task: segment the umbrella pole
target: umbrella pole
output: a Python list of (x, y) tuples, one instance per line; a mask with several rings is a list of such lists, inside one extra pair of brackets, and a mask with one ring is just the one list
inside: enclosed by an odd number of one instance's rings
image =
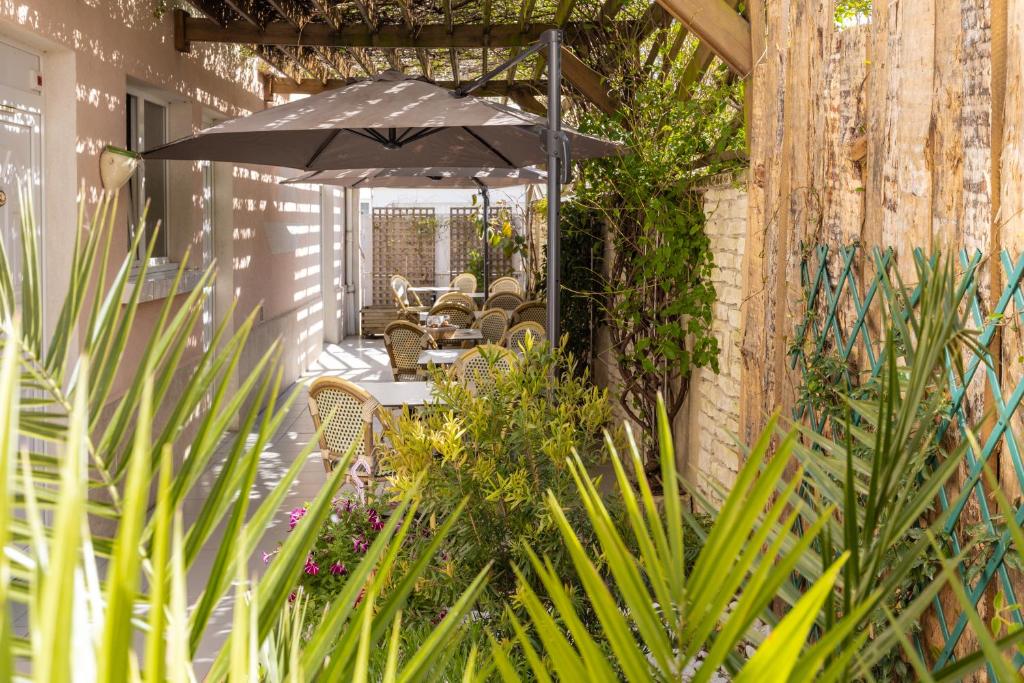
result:
[(483, 250), (482, 254), (483, 280), (483, 291), (486, 299), (489, 291), (490, 275), (489, 234), (489, 190), (485, 187), (481, 188), (483, 215)]
[(561, 85), (560, 51), (562, 36), (559, 30), (545, 31), (542, 41), (546, 39), (548, 50), (548, 79), (547, 172), (548, 194), (547, 213), (547, 333), (552, 346), (557, 346), (560, 339), (560, 195), (562, 174), (560, 154), (561, 146), (561, 109), (560, 105)]

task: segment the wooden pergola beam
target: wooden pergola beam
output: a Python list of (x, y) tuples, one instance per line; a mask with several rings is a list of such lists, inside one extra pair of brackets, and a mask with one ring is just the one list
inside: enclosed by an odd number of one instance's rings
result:
[(753, 62), (750, 24), (723, 0), (656, 0), (660, 5), (706, 44), (734, 71), (743, 78), (751, 72)]
[(579, 59), (574, 53), (564, 46), (561, 47), (561, 63), (562, 73), (566, 80), (582, 95), (605, 113), (611, 115), (618, 111), (620, 103), (609, 91), (606, 84), (606, 79)]
[(543, 117), (547, 117), (547, 108), (537, 99), (532, 90), (524, 88), (514, 88), (509, 90), (508, 97), (520, 107), (524, 111)]
[[(330, 79), (325, 82), (315, 79), (307, 79), (300, 81), (270, 76), (265, 84), (272, 94), (280, 95), (301, 94), (311, 95), (345, 86), (362, 79), (353, 78), (347, 79)], [(548, 81), (517, 81), (511, 84), (506, 81), (492, 80), (473, 92), (474, 96), (489, 97), (511, 97), (514, 92), (524, 92), (533, 93), (546, 91)], [(454, 89), (458, 85), (453, 81), (436, 81), (438, 86), (448, 89)]]
[[(454, 25), (450, 33), (446, 24), (428, 24), (413, 30), (401, 25), (380, 25), (374, 30), (366, 26), (356, 25), (345, 26), (336, 31), (327, 23), (310, 23), (299, 29), (285, 21), (270, 22), (261, 30), (245, 21), (231, 21), (222, 26), (210, 19), (192, 17), (176, 15), (175, 26), (175, 46), (185, 46), (194, 42), (294, 46), (385, 48), (478, 48), (486, 46), (493, 48), (520, 48), (537, 41), (543, 32), (556, 27), (549, 24), (528, 24), (522, 28), (518, 25), (486, 25), (480, 24)], [(602, 30), (596, 22), (569, 22), (564, 28), (565, 43), (585, 42)]]

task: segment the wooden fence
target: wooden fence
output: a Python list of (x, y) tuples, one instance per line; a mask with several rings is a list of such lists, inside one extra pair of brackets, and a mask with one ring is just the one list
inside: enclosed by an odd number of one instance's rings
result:
[[(842, 30), (835, 25), (832, 0), (778, 0), (749, 4), (755, 64), (750, 79), (750, 157), (748, 234), (745, 245), (742, 318), (741, 436), (748, 440), (761, 429), (768, 412), (792, 410), (800, 375), (786, 360), (805, 306), (801, 290), (801, 265), (808, 255), (802, 245), (827, 245), (830, 272), (839, 273), (842, 245), (861, 244), (860, 254), (891, 248), (894, 267), (913, 282), (914, 247), (993, 255), (1024, 252), (1024, 0), (904, 0), (875, 2), (870, 23)], [(987, 342), (999, 386), (1019, 387), (1024, 376), (1024, 326), (1010, 323), (995, 328)], [(999, 257), (991, 256), (977, 270), (978, 304), (983, 318), (993, 312), (1010, 281)], [(993, 393), (981, 385), (964, 396), (964, 418), (973, 423), (1000, 411)], [(1022, 494), (1010, 457), (994, 453), (1002, 484), (1012, 499)], [(872, 274), (870, 260), (859, 256), (850, 263), (850, 278), (865, 292)], [(1024, 418), (1018, 410), (1008, 427), (1024, 434)], [(931, 644), (944, 647), (943, 629), (933, 626)], [(957, 651), (973, 647), (969, 633), (958, 639)], [(966, 518), (981, 519), (977, 504), (964, 511)], [(867, 318), (867, 330), (878, 339), (877, 321)], [(1011, 577), (1021, 595), (1019, 577)]]

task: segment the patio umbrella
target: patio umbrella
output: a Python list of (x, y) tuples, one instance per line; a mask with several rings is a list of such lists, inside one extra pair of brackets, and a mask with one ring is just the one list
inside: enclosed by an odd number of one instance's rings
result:
[[(310, 183), (350, 188), (450, 189), (479, 189), (483, 202), (483, 217), (489, 216), (489, 190), (531, 184), (547, 184), (547, 173), (531, 168), (514, 169), (474, 168), (432, 168), (414, 169), (402, 168), (380, 169), (346, 169), (326, 171), (315, 171), (281, 181), (282, 184), (299, 184)], [(483, 242), (483, 292), (487, 294), (490, 278), (489, 242), (485, 235)]]
[[(370, 79), (217, 124), (198, 133), (145, 152), (146, 159), (203, 160), (282, 166), (308, 170), (387, 168), (468, 167), (520, 168), (549, 161), (542, 143), (547, 120), (473, 95), (457, 97), (451, 91), (413, 76), (388, 71)], [(563, 127), (574, 160), (623, 154), (624, 146)]]
[(325, 171), (315, 171), (282, 181), (283, 184), (294, 184), (311, 183), (350, 188), (450, 189), (493, 189), (513, 187), (526, 184), (545, 184), (548, 176), (542, 171), (530, 168), (518, 169), (465, 167), (461, 168), (402, 168), (344, 169)]

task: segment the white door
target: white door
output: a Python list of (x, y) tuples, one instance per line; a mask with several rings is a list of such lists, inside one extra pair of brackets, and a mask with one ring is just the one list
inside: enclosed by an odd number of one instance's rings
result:
[(19, 186), (30, 203), (38, 232), (42, 224), (41, 97), (38, 91), (40, 61), (38, 56), (0, 41), (0, 194), (0, 237), (11, 264), (16, 289), (20, 290), (22, 270), (21, 257), (21, 217), (23, 209), (28, 210), (29, 206), (22, 206), (19, 197)]

